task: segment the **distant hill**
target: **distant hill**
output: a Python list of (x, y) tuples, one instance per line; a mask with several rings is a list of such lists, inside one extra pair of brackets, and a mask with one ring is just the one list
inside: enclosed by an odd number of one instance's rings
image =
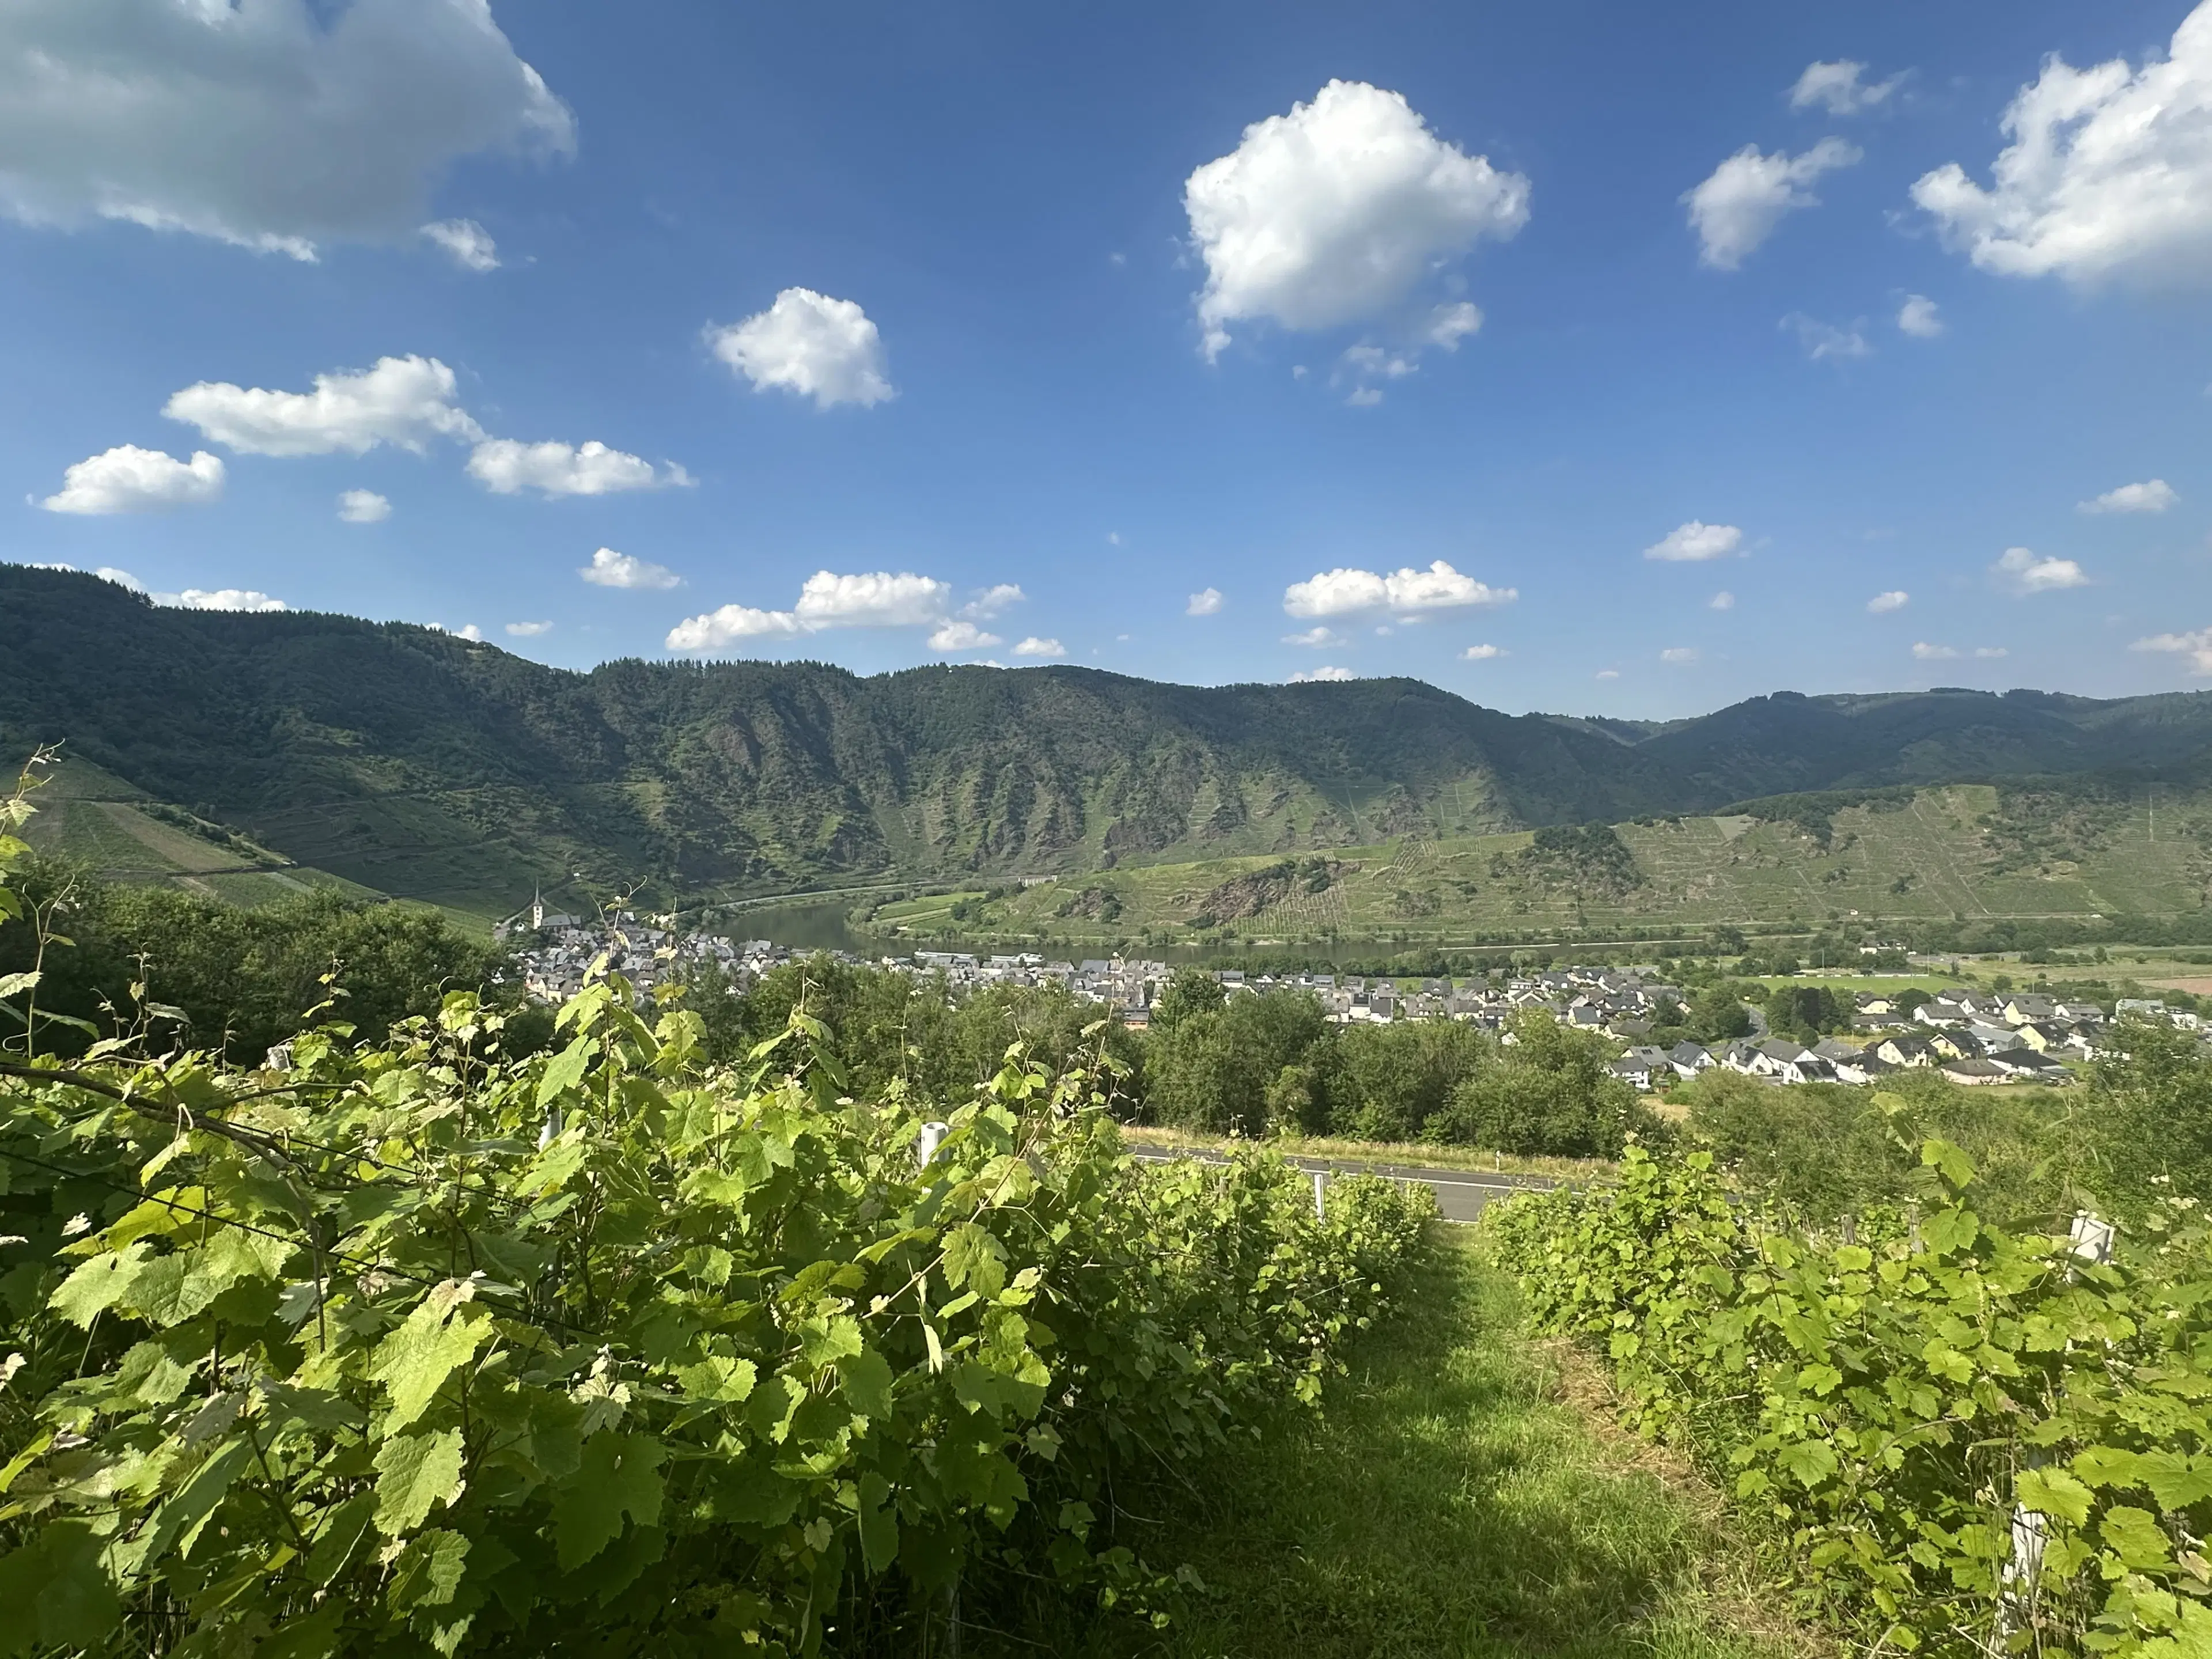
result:
[(1282, 859), (1221, 859), (1126, 868), (1026, 884), (902, 899), (871, 906), (873, 928), (919, 939), (1049, 940), (1053, 949), (1096, 952), (1128, 938), (1163, 944), (1216, 943), (1225, 936), (1288, 946), (1327, 938), (1452, 945), (1569, 936), (1641, 940), (1667, 929), (1811, 930), (1833, 926), (1852, 936), (1948, 922), (1982, 930), (2003, 923), (2092, 924), (2118, 917), (2201, 918), (2212, 892), (2212, 791), (2088, 777), (2020, 782), (1886, 787), (1772, 797), (1723, 814), (1650, 817), (1605, 826), (1401, 842)]
[(757, 893), (897, 878), (1027, 877), (1702, 812), (1759, 796), (2096, 771), (2192, 780), (2212, 751), (2212, 695), (2097, 701), (2037, 692), (1759, 697), (1694, 720), (1662, 723), (1504, 715), (1409, 678), (1205, 689), (1157, 684), (1086, 669), (936, 666), (865, 678), (826, 664), (614, 662), (580, 675), (425, 629), (311, 613), (248, 615), (165, 610), (92, 576), (0, 565), (0, 738), (16, 749), (54, 740), (139, 791), (295, 862), (381, 890), (493, 913), (581, 874), (599, 890), (641, 882), (654, 898)]

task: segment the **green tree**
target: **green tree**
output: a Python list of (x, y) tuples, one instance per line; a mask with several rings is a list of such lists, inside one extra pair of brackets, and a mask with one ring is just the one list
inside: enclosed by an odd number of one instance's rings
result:
[(1494, 1045), (1483, 1032), (1456, 1022), (1415, 1021), (1346, 1026), (1336, 1046), (1334, 1068), (1329, 1081), (1331, 1131), (1356, 1139), (1395, 1141), (1414, 1139), (1450, 1102), (1454, 1090), (1491, 1057)]
[(1753, 1029), (1750, 1015), (1737, 988), (1723, 981), (1699, 992), (1693, 1000), (1688, 1024), (1700, 1041), (1710, 1042), (1734, 1041), (1748, 1036)]
[(1575, 1031), (1540, 1011), (1517, 1015), (1510, 1027), (1514, 1042), (1500, 1048), (1498, 1059), (1463, 1080), (1454, 1091), (1448, 1109), (1433, 1120), (1432, 1138), (1465, 1142), (1518, 1154), (1590, 1158), (1618, 1158), (1632, 1130), (1645, 1139), (1659, 1137), (1664, 1127), (1629, 1086), (1609, 1073), (1610, 1045), (1594, 1034)]
[(1307, 1066), (1316, 1081), (1309, 1087), (1308, 1110), (1331, 1091), (1327, 1081), (1334, 1062), (1334, 1033), (1317, 1000), (1307, 992), (1282, 988), (1267, 993), (1239, 994), (1218, 1008), (1198, 1010), (1149, 1032), (1146, 1044), (1143, 1086), (1147, 1111), (1157, 1120), (1215, 1133), (1264, 1134), (1270, 1123), (1268, 1093), (1287, 1066)]
[(1150, 1012), (1150, 1024), (1169, 1030), (1193, 1013), (1215, 1012), (1222, 1008), (1225, 1000), (1224, 988), (1211, 971), (1194, 966), (1178, 968), (1154, 1001)]
[[(434, 1013), (447, 990), (493, 988), (494, 1000), (512, 1006), (521, 1000), (507, 951), (464, 933), (439, 912), (415, 905), (360, 902), (321, 889), (253, 911), (171, 888), (102, 883), (59, 865), (41, 862), (27, 871), (22, 890), (33, 903), (63, 897), (66, 910), (58, 918), (75, 947), (46, 953), (40, 1005), (108, 1030), (135, 1017), (133, 986), (143, 986), (145, 1002), (170, 1010), (162, 1028), (190, 1045), (249, 1063), (299, 1030), (307, 1012), (336, 995), (335, 1017), (376, 1041), (402, 1018)], [(0, 975), (27, 970), (37, 949), (33, 930), (24, 921), (0, 926)], [(550, 1034), (550, 1018), (532, 1016), (503, 1036), (523, 1052)], [(41, 1035), (44, 1046), (82, 1047), (92, 1039), (57, 1030)]]

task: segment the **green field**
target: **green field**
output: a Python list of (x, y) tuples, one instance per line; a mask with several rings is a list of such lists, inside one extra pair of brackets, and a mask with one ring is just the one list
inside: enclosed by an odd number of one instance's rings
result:
[(1573, 932), (1637, 940), (1669, 928), (1808, 927), (1844, 921), (1874, 930), (1884, 922), (2173, 914), (2202, 908), (2212, 869), (2196, 803), (2161, 796), (2154, 825), (2148, 799), (2106, 802), (2096, 813), (1989, 786), (1953, 786), (1833, 811), (1821, 835), (1797, 820), (1738, 816), (1644, 819), (1616, 825), (1620, 857), (1545, 856), (1533, 833), (1389, 842), (1285, 859), (1231, 858), (1058, 878), (988, 898), (982, 891), (914, 898), (878, 909), (871, 925), (918, 938), (983, 934), (1084, 943), (1231, 937), (1263, 945), (1366, 939), (1449, 945)]

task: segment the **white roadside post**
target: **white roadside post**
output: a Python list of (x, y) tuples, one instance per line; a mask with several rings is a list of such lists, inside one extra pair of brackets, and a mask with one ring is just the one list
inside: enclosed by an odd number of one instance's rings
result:
[(951, 1133), (951, 1125), (940, 1121), (930, 1121), (923, 1124), (916, 1147), (917, 1168), (924, 1170), (930, 1165), (944, 1140)]
[[(2010, 1557), (2002, 1571), (1996, 1635), (2000, 1642), (2020, 1629), (2030, 1618), (2048, 1540), (2048, 1522), (2042, 1514), (2027, 1510), (2015, 1501), (2010, 1524)], [(2117, 1237), (2117, 1226), (2085, 1211), (2076, 1212), (2069, 1231), (2069, 1252), (2078, 1261), (2100, 1265), (2110, 1262)], [(2068, 1275), (2070, 1281), (2075, 1270), (2069, 1267)], [(2040, 1465), (2038, 1458), (2029, 1467)]]
[(1312, 1172), (1315, 1212), (1317, 1219), (1325, 1219), (1325, 1191), (1327, 1175), (1325, 1171), (1316, 1170)]

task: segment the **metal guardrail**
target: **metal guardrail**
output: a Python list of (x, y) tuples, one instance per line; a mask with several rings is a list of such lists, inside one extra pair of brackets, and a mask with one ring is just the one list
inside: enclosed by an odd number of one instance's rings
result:
[[(1546, 1191), (1565, 1183), (1564, 1177), (1501, 1172), (1489, 1173), (1345, 1159), (1306, 1158), (1289, 1154), (1285, 1161), (1323, 1182), (1334, 1174), (1371, 1174), (1395, 1181), (1428, 1185), (1436, 1194), (1440, 1218), (1449, 1221), (1471, 1224), (1491, 1201), (1523, 1191)], [(1166, 1163), (1188, 1158), (1211, 1164), (1227, 1164), (1230, 1155), (1215, 1148), (1139, 1146), (1128, 1148), (1132, 1156), (1143, 1162)]]

